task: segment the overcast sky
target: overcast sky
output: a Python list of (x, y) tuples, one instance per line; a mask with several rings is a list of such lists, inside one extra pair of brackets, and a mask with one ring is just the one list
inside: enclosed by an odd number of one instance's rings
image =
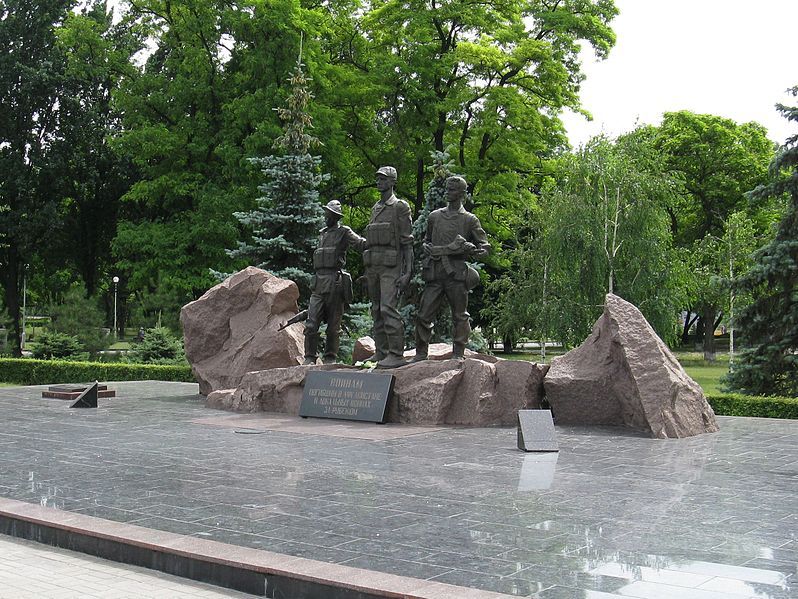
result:
[(636, 124), (659, 124), (663, 113), (682, 109), (727, 117), (739, 122), (757, 121), (766, 127), (772, 140), (781, 143), (797, 129), (775, 111), (774, 103), (796, 101), (783, 91), (798, 84), (798, 0), (614, 0), (621, 13), (612, 23), (618, 41), (605, 61), (597, 61), (592, 53), (584, 52), (583, 69), (587, 77), (582, 86), (582, 104), (594, 117), (592, 123), (573, 113), (564, 116), (571, 143), (576, 147), (601, 132), (614, 136), (632, 130)]

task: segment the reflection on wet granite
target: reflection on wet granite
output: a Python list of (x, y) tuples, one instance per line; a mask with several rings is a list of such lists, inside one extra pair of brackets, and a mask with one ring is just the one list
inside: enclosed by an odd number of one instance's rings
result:
[(636, 597), (778, 598), (795, 597), (798, 554), (798, 422), (720, 417), (721, 433), (678, 440), (657, 440), (607, 428), (557, 427), (559, 454), (524, 454), (516, 449), (516, 429), (443, 429), (376, 441), (274, 430), (260, 435), (235, 435), (234, 428), (207, 424), (207, 419), (230, 416), (205, 409), (192, 384), (146, 382), (113, 384), (119, 398), (101, 401), (97, 411), (70, 410), (61, 400), (42, 400), (40, 388), (0, 388), (0, 496), (123, 522), (282, 553), (539, 599)]

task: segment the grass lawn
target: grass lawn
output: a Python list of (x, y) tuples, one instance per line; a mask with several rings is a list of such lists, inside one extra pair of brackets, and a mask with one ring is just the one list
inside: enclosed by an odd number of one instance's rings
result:
[(720, 386), (720, 378), (728, 373), (728, 362), (719, 362), (713, 365), (688, 365), (684, 367), (689, 376), (693, 378), (702, 388), (706, 394), (711, 395), (722, 393)]
[(132, 343), (128, 341), (120, 341), (115, 342), (108, 347), (109, 350), (130, 350), (132, 346)]

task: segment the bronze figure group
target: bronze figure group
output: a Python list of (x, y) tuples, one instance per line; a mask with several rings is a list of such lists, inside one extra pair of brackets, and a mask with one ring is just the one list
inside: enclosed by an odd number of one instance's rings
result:
[[(371, 310), (376, 351), (368, 360), (376, 362), (378, 368), (392, 368), (404, 365), (404, 327), (398, 307), (400, 296), (409, 284), (412, 273), (413, 245), (411, 212), (408, 203), (393, 194), (398, 174), (395, 167), (385, 166), (376, 171), (376, 186), (381, 198), (373, 207), (364, 238), (340, 223), (342, 217), (341, 204), (333, 200), (324, 207), (327, 225), (321, 232), (313, 258), (314, 272), (313, 287), (305, 324), (305, 364), (315, 364), (318, 358), (319, 328), (322, 322), (328, 323), (323, 363), (336, 362), (342, 316), (352, 297), (352, 277), (344, 270), (347, 250), (351, 248), (362, 252)], [(436, 315), (445, 297), (451, 309), (454, 324), (453, 337), (453, 358), (463, 359), (471, 328), (467, 308), (469, 291), (479, 283), (479, 274), (465, 262), (487, 254), (490, 247), (479, 219), (463, 207), (467, 186), (463, 177), (453, 176), (446, 180), (447, 206), (430, 213), (423, 247), (424, 253), (422, 275), (425, 287), (422, 293), (415, 330), (416, 354), (414, 361), (426, 360)]]

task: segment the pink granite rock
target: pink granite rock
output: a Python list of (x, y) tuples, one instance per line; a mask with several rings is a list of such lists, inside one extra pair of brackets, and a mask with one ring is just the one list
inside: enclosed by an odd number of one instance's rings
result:
[(353, 362), (361, 362), (373, 355), (376, 350), (376, 346), (373, 337), (368, 336), (357, 339), (353, 348), (352, 358)]
[[(376, 348), (374, 341), (371, 337), (366, 336), (358, 339), (354, 345), (353, 354), (353, 362), (361, 362), (374, 354)], [(428, 360), (447, 360), (452, 358), (452, 348), (451, 344), (441, 343), (437, 343), (429, 345)], [(494, 356), (483, 354), (467, 349), (465, 351), (465, 357), (478, 359), (484, 361), (494, 363), (500, 359)], [(404, 351), (404, 357), (411, 359), (415, 356), (415, 349)]]
[[(517, 410), (539, 408), (543, 377), (547, 367), (528, 362), (499, 360), (495, 363), (474, 359), (460, 360), (429, 360), (386, 371), (395, 376), (394, 396), (388, 407), (386, 421), (410, 424), (455, 424), (477, 426), (512, 425), (517, 422)], [(303, 385), (307, 370), (333, 370), (345, 368), (339, 365), (311, 365), (251, 372), (245, 375), (237, 389), (222, 391), (209, 395), (206, 404), (209, 407), (240, 412), (276, 412), (298, 415)]]
[(556, 424), (617, 425), (644, 431), (657, 438), (678, 438), (718, 431), (715, 416), (699, 385), (689, 377), (676, 359), (635, 306), (610, 293), (606, 297), (604, 313), (597, 321), (590, 336), (577, 348), (553, 360), (544, 382), (546, 398), (551, 407)]
[(298, 323), (278, 332), (279, 326), (298, 312), (297, 301), (299, 294), (296, 284), (292, 281), (280, 278), (260, 269), (249, 267), (234, 274), (208, 291), (199, 299), (182, 307), (180, 318), (184, 333), (186, 355), (202, 394), (206, 395), (215, 390), (237, 387), (246, 372), (296, 365), (302, 361), (304, 338), (302, 325)]

